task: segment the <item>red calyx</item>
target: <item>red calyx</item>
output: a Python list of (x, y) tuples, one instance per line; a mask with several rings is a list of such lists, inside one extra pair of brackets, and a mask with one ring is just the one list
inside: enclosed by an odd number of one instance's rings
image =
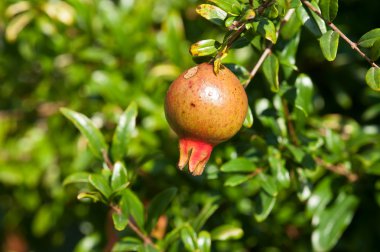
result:
[(210, 157), (214, 145), (198, 140), (186, 138), (181, 138), (179, 142), (180, 156), (178, 166), (181, 171), (188, 163), (190, 173), (193, 175), (200, 175), (202, 174), (206, 164)]

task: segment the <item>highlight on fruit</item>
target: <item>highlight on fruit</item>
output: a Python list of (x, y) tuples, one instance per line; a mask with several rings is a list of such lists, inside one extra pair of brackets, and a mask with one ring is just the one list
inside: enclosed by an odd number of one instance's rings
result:
[(166, 118), (169, 124), (179, 137), (179, 146), (180, 154), (178, 166), (181, 171), (187, 164), (189, 170), (192, 175), (201, 175), (209, 159), (214, 146), (231, 138), (238, 132), (242, 125), (246, 116), (248, 108), (248, 100), (244, 89), (237, 77), (226, 67), (222, 66), (216, 75), (213, 69), (213, 64), (206, 63), (202, 63), (183, 72), (170, 86), (166, 95), (165, 102), (165, 112)]

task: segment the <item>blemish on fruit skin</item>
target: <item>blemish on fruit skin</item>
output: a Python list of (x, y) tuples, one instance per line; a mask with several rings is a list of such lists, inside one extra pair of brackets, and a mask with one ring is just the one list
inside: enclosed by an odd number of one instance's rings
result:
[(196, 67), (191, 68), (185, 73), (184, 78), (187, 79), (191, 78), (192, 77), (196, 74), (198, 70), (198, 66), (194, 66)]
[(193, 102), (189, 104), (193, 107), (197, 107), (196, 106)]

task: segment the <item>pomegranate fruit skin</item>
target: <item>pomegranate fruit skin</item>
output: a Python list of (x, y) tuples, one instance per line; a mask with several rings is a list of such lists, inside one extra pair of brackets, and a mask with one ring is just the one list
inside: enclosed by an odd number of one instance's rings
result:
[(202, 63), (182, 73), (171, 85), (168, 90), (165, 100), (165, 114), (169, 124), (179, 137), (180, 155), (178, 166), (181, 170), (189, 163), (189, 171), (194, 175), (201, 175), (214, 147), (214, 146), (229, 139), (237, 133), (241, 127), (247, 114), (248, 104), (248, 100), (244, 89), (237, 77), (228, 69), (222, 66), (217, 75), (214, 72), (213, 65), (208, 63)]

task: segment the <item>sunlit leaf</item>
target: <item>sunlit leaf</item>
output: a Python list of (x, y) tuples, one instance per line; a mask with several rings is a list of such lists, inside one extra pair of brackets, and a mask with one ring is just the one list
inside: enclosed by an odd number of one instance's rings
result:
[(271, 147), (269, 148), (268, 149), (268, 156), (269, 154), (268, 160), (270, 165), (271, 171), (271, 172), (275, 178), (279, 185), (286, 188), (290, 186), (290, 176), (288, 171), (285, 167), (285, 163), (282, 159), (280, 151), (272, 147)]
[(144, 213), (145, 215), (144, 207), (142, 203), (138, 197), (134, 192), (129, 189), (127, 189), (123, 191), (122, 198), (122, 203), (124, 200), (127, 210), (133, 218), (138, 226), (141, 228), (145, 227), (144, 226), (145, 218)]
[(304, 74), (300, 74), (297, 78), (295, 82), (296, 90), (296, 95), (295, 106), (300, 110), (307, 116), (313, 111), (313, 101), (314, 89), (312, 81), (309, 76), (308, 76)]
[(93, 186), (101, 193), (107, 198), (109, 198), (112, 193), (112, 191), (107, 180), (103, 175), (99, 174), (91, 174), (89, 177), (89, 181), (91, 184)]
[(274, 54), (270, 54), (266, 59), (263, 64), (263, 72), (266, 79), (270, 85), (272, 91), (274, 92), (278, 92), (279, 88), (279, 63), (277, 58)]
[(233, 187), (237, 186), (249, 180), (250, 178), (250, 176), (248, 175), (232, 175), (224, 182), (224, 186), (228, 186)]
[(366, 78), (366, 82), (370, 88), (371, 88), (376, 91), (380, 91), (380, 68), (372, 67), (367, 71)]
[(255, 167), (254, 163), (247, 159), (242, 157), (234, 159), (233, 159), (222, 165), (221, 170), (223, 172), (251, 172), (255, 170), (256, 170), (256, 165)]
[(215, 4), (222, 9), (228, 13), (234, 15), (238, 15), (240, 12), (241, 5), (240, 5), (239, 1), (235, 0), (206, 0)]
[(68, 177), (67, 176), (63, 182), (63, 185), (66, 185), (74, 183), (87, 183), (89, 182), (88, 178), (89, 178), (90, 173), (86, 172), (79, 172), (71, 174)]
[(197, 239), (196, 234), (192, 227), (189, 225), (187, 225), (182, 228), (180, 233), (182, 241), (185, 247), (188, 251), (195, 251), (197, 248)]
[(321, 9), (321, 13), (324, 19), (331, 22), (334, 20), (338, 12), (338, 0), (320, 0), (319, 3), (319, 5)]
[(349, 224), (350, 224), (359, 201), (357, 197), (353, 195), (349, 195), (343, 192), (341, 192), (336, 200), (332, 206), (324, 210), (321, 214), (319, 223), (317, 227), (312, 234), (312, 242), (313, 248), (317, 251), (327, 251), (333, 248)]
[(134, 251), (138, 251), (139, 247), (142, 245), (142, 241), (139, 239), (132, 237), (126, 237), (116, 243), (113, 247), (111, 251), (112, 252), (117, 252)]
[(211, 231), (211, 236), (212, 240), (226, 241), (227, 240), (236, 240), (241, 238), (244, 234), (243, 230), (239, 227), (237, 227), (233, 225), (223, 225), (216, 228)]
[(196, 11), (199, 14), (203, 17), (211, 22), (220, 26), (222, 26), (224, 25), (224, 21), (227, 17), (227, 12), (216, 6), (208, 4), (202, 4), (197, 6)]
[(202, 40), (195, 43), (191, 45), (190, 50), (191, 55), (194, 57), (199, 57), (212, 55), (216, 53), (221, 44), (217, 41), (212, 39), (208, 39), (206, 40)]
[(276, 29), (272, 21), (268, 19), (264, 18), (261, 18), (257, 21), (253, 22), (254, 29), (263, 37), (268, 40), (275, 44), (277, 41)]
[(273, 197), (268, 194), (264, 191), (260, 191), (258, 195), (255, 198), (254, 216), (257, 221), (260, 222), (264, 221), (268, 216), (272, 210), (274, 206), (276, 201), (276, 197)]
[(82, 134), (88, 141), (90, 149), (96, 157), (102, 159), (103, 155), (102, 152), (107, 151), (108, 147), (103, 136), (93, 123), (89, 118), (82, 114), (66, 108), (61, 108), (60, 110), (64, 116), (68, 118), (79, 130)]
[(246, 117), (243, 123), (243, 126), (247, 128), (251, 128), (253, 124), (254, 120), (251, 108), (249, 106), (248, 109)]
[(359, 46), (367, 48), (372, 47), (376, 41), (380, 40), (380, 28), (376, 28), (366, 33), (359, 39), (358, 44)]
[[(316, 14), (307, 8), (308, 7), (301, 6), (299, 7), (298, 7), (296, 12), (299, 19), (314, 36), (319, 37), (327, 31), (325, 22)], [(320, 9), (319, 8), (317, 4), (313, 1), (310, 3), (318, 10)]]
[(129, 183), (127, 175), (127, 170), (122, 162), (119, 161), (114, 164), (114, 168), (112, 172), (111, 182), (111, 186), (113, 191), (117, 191), (121, 190), (125, 188), (129, 185)]
[(211, 236), (209, 232), (203, 230), (199, 233), (197, 242), (200, 252), (210, 252), (211, 250)]
[(321, 36), (319, 40), (321, 49), (324, 56), (328, 61), (333, 61), (335, 58), (337, 53), (339, 41), (339, 35), (337, 32), (330, 30)]

